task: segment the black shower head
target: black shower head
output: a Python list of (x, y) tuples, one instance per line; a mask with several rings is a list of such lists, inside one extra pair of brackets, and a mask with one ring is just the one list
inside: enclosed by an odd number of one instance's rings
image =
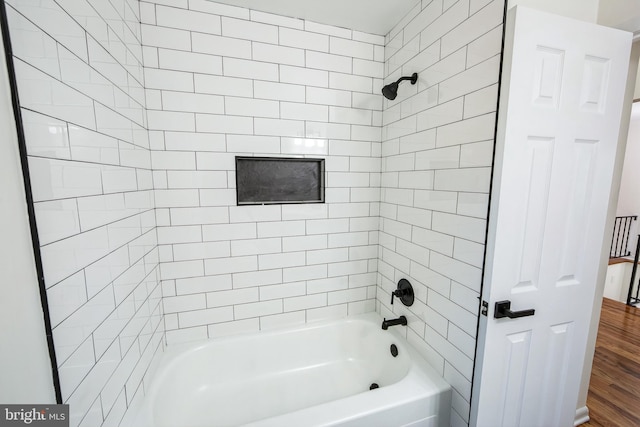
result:
[(382, 93), (384, 97), (390, 100), (394, 100), (397, 96), (398, 87), (398, 83), (394, 82), (383, 87), (382, 89)]
[(409, 77), (402, 77), (395, 82), (387, 85), (382, 88), (382, 93), (384, 97), (390, 100), (394, 100), (397, 96), (398, 87), (400, 82), (404, 80), (410, 80), (412, 85), (417, 82), (418, 74), (414, 73)]

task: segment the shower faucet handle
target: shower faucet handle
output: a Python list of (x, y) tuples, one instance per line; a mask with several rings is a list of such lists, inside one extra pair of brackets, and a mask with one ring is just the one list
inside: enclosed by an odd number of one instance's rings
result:
[(403, 295), (403, 291), (399, 289), (395, 290), (396, 291), (391, 292), (391, 300), (390, 304), (393, 305), (394, 303), (394, 297), (402, 297)]
[(398, 281), (397, 289), (391, 292), (391, 306), (394, 302), (394, 297), (398, 297), (405, 306), (411, 306), (414, 301), (414, 293), (413, 288), (411, 284), (408, 280), (403, 278)]

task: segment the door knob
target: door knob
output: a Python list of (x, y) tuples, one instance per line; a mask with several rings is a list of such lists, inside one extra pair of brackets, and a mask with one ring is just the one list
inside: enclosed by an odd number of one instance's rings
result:
[(535, 311), (534, 309), (530, 309), (518, 311), (514, 311), (510, 310), (511, 302), (512, 301), (507, 300), (503, 301), (495, 302), (494, 318), (502, 318), (506, 317), (511, 318), (518, 318), (523, 317), (530, 316), (534, 315)]

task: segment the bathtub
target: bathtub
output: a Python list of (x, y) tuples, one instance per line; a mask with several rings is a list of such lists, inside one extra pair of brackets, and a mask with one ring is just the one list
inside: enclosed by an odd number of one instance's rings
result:
[[(134, 419), (136, 427), (223, 427), (230, 426), (275, 427), (334, 426), (355, 427), (390, 427), (394, 426), (419, 427), (448, 427), (451, 401), (451, 388), (401, 336), (403, 326), (395, 326), (386, 331), (381, 330), (381, 319), (375, 312), (336, 321), (309, 324), (299, 327), (170, 347), (162, 357), (146, 395)], [(397, 357), (391, 354), (392, 343), (397, 350)]]

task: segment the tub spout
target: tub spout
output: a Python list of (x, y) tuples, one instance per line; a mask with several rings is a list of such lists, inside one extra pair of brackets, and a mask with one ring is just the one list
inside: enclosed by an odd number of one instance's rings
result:
[(387, 330), (389, 326), (401, 325), (406, 326), (407, 324), (407, 320), (405, 316), (403, 315), (396, 319), (392, 319), (388, 320), (385, 318), (382, 323), (382, 328), (383, 330)]

